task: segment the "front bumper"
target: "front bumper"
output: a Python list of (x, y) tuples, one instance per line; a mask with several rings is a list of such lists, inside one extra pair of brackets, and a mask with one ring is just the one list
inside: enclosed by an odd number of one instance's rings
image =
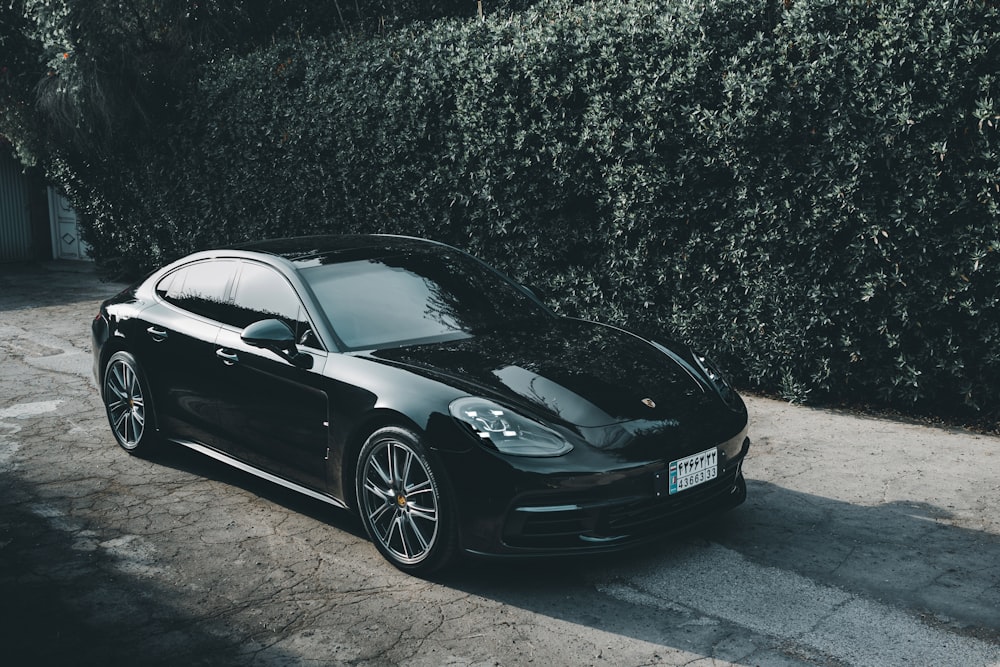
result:
[(733, 462), (714, 480), (671, 497), (628, 496), (606, 500), (553, 506), (520, 505), (513, 508), (504, 527), (503, 539), (506, 546), (517, 551), (537, 550), (580, 551), (610, 550), (682, 530), (742, 503), (746, 497), (746, 487), (741, 470), (742, 458)]
[(720, 461), (717, 478), (673, 495), (658, 493), (663, 487), (657, 481), (667, 468), (668, 461), (654, 461), (615, 470), (582, 474), (558, 473), (527, 477), (516, 480), (514, 497), (500, 506), (465, 506), (463, 514), (463, 547), (467, 553), (495, 557), (520, 557), (600, 553), (626, 549), (660, 537), (681, 531), (741, 504), (746, 499), (746, 486), (741, 467), (750, 446), (745, 427), (739, 434), (719, 445)]

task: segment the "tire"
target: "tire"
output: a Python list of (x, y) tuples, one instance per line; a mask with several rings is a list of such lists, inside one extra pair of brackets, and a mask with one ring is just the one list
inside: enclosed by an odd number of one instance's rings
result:
[(102, 390), (102, 394), (110, 426), (118, 444), (130, 454), (140, 455), (147, 454), (154, 448), (155, 434), (153, 415), (149, 399), (150, 395), (145, 377), (136, 359), (129, 352), (119, 351), (110, 358), (105, 368)]
[(415, 433), (399, 427), (385, 427), (372, 434), (361, 449), (356, 470), (356, 487), (358, 511), (368, 536), (382, 555), (401, 571), (424, 575), (442, 568), (454, 558), (457, 550), (457, 522), (449, 488), (446, 481), (436, 473), (429, 453)]

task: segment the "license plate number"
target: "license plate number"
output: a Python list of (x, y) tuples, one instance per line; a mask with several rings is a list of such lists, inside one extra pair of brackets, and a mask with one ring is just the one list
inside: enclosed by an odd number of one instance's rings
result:
[(668, 493), (672, 495), (701, 484), (711, 481), (718, 476), (718, 449), (713, 447), (699, 453), (671, 462), (668, 469)]

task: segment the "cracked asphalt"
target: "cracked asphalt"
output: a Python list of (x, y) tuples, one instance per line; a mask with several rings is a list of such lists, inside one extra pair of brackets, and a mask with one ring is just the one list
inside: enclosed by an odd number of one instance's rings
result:
[(99, 302), (122, 287), (96, 280), (88, 264), (0, 265), (0, 646), (4, 665), (764, 665), (1000, 665), (1000, 438), (750, 398), (752, 449), (747, 463), (748, 503), (710, 525), (635, 552), (597, 559), (507, 564), (470, 560), (430, 581), (402, 575), (379, 557), (353, 516), (246, 475), (179, 447), (166, 449), (150, 460), (131, 457), (114, 445), (91, 375), (89, 327)]

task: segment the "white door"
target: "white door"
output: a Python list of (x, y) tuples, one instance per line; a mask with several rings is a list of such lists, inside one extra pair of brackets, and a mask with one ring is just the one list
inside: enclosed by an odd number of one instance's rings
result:
[(53, 187), (49, 185), (48, 192), (50, 218), (52, 231), (53, 255), (54, 259), (66, 259), (87, 260), (87, 245), (81, 240), (78, 227), (76, 213), (70, 206), (68, 201)]

